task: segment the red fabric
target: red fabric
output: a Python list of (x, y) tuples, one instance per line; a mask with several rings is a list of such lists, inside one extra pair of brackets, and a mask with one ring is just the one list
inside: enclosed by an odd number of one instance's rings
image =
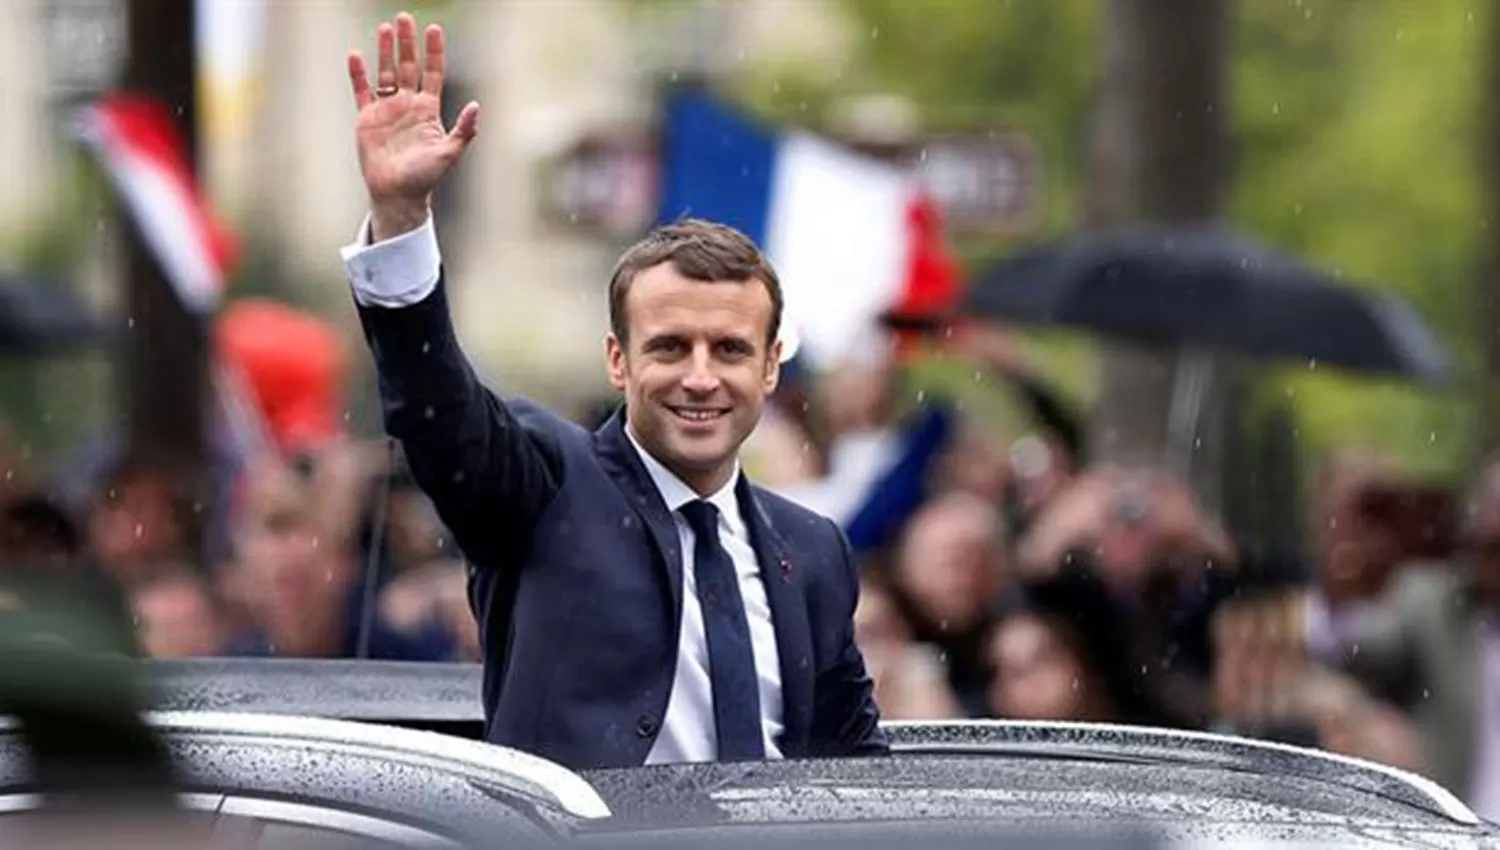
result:
[(343, 399), (348, 370), (348, 355), (341, 337), (332, 325), (309, 314), (266, 299), (241, 299), (221, 313), (214, 333), (218, 356), (241, 372), (260, 410), (270, 436), (281, 449), (290, 451), (314, 446), (336, 436), (341, 430)]
[[(907, 208), (908, 256), (903, 297), (888, 313), (893, 316), (917, 318), (949, 316), (957, 308), (964, 281), (963, 268), (948, 243), (941, 213), (930, 195), (922, 194), (915, 197)], [(894, 349), (898, 361), (905, 361), (915, 354), (925, 335), (915, 331), (899, 330), (894, 333)]]
[(116, 94), (101, 99), (96, 106), (110, 134), (131, 151), (150, 160), (169, 173), (192, 199), (197, 218), (195, 222), (219, 273), (226, 278), (240, 259), (241, 248), (235, 235), (212, 211), (201, 193), (188, 161), (185, 143), (167, 107), (158, 100), (138, 95)]

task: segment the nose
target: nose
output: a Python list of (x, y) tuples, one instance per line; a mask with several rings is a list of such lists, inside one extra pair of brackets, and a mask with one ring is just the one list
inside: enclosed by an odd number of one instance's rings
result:
[(720, 380), (714, 367), (713, 359), (706, 346), (695, 350), (688, 369), (683, 378), (682, 384), (685, 390), (693, 394), (709, 394), (718, 388)]

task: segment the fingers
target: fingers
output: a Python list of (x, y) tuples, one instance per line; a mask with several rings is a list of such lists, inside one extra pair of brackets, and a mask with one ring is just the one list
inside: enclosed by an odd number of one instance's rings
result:
[(479, 112), (479, 105), (471, 100), (462, 110), (449, 133), (448, 138), (453, 147), (454, 155), (460, 154), (477, 135), (477, 128)]
[(374, 98), (368, 79), (366, 63), (362, 55), (356, 51), (350, 53), (347, 60), (348, 72), (351, 82), (355, 102), (357, 110), (363, 110)]
[(383, 89), (396, 85), (397, 79), (395, 60), (395, 29), (388, 23), (381, 23), (377, 30), (378, 40), (378, 71), (377, 84), (379, 88)]
[(444, 82), (446, 58), (445, 53), (444, 35), (441, 27), (435, 24), (427, 26), (425, 33), (425, 51), (424, 64), (421, 77), (421, 90), (440, 99)]
[(417, 31), (415, 19), (408, 13), (403, 12), (396, 17), (395, 35), (396, 49), (396, 82), (401, 89), (415, 90), (420, 82), (421, 72), (417, 56)]

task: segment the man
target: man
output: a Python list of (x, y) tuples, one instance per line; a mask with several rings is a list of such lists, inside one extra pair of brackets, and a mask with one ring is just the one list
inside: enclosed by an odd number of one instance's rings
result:
[(886, 749), (868, 676), (851, 631), (858, 590), (850, 548), (834, 523), (751, 485), (740, 472), (736, 455), (778, 381), (781, 294), (776, 274), (750, 241), (732, 229), (692, 220), (659, 229), (624, 254), (609, 285), (612, 329), (605, 343), (608, 376), (627, 404), (593, 434), (523, 399), (501, 400), (480, 385), (459, 347), (450, 320), (429, 204), (434, 189), (477, 134), (478, 105), (466, 104), (450, 131), (443, 128), (439, 111), (445, 64), (443, 31), (429, 25), (420, 64), (415, 19), (404, 13), (378, 27), (379, 65), (373, 89), (360, 53), (348, 57), (357, 108), (357, 149), (372, 208), (358, 241), (343, 254), (378, 373), (387, 430), (403, 444), (413, 475), (431, 497), (469, 562), (469, 596), (483, 636), (487, 738), (577, 768), (668, 762), (879, 753)]

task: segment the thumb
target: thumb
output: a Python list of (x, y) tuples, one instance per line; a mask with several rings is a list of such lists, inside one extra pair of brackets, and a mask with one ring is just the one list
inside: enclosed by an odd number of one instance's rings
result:
[(454, 125), (447, 135), (451, 153), (456, 156), (462, 153), (477, 135), (478, 129), (479, 106), (477, 102), (470, 101), (461, 111)]

